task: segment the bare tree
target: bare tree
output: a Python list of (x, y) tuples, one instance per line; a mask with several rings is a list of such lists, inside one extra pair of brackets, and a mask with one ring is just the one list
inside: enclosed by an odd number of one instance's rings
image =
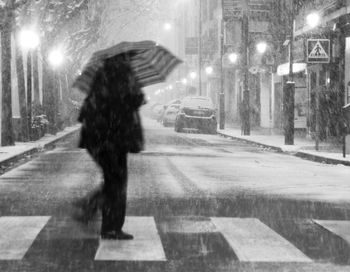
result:
[(17, 0), (7, 0), (6, 3), (0, 6), (0, 15), (1, 20), (0, 24), (1, 38), (1, 58), (2, 64), (1, 68), (2, 76), (2, 109), (1, 126), (1, 145), (3, 146), (14, 145), (15, 141), (12, 120), (12, 99), (11, 97), (12, 93), (11, 78), (12, 80), (11, 67), (11, 35), (13, 27), (14, 18), (15, 14), (15, 10), (24, 5), (28, 0), (15, 1)]

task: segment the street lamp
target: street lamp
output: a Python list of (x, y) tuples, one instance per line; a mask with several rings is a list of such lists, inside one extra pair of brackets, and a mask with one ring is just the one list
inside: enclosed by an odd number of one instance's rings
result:
[(188, 82), (189, 81), (185, 78), (184, 77), (181, 81), (185, 86)]
[[(316, 89), (315, 95), (316, 105), (316, 109), (315, 119), (316, 117), (315, 124), (316, 122), (315, 131), (315, 148), (318, 152), (319, 148), (319, 138), (320, 130), (319, 121), (320, 117), (319, 108), (319, 94), (317, 88)], [(317, 12), (311, 12), (313, 13), (308, 14), (306, 18), (306, 21), (308, 25), (310, 28), (314, 28), (318, 26), (319, 25), (321, 21), (321, 17), (319, 13)], [(318, 86), (318, 81), (317, 84)]]
[(236, 63), (238, 59), (238, 54), (236, 53), (230, 53), (228, 56), (229, 61), (232, 63)]
[(40, 42), (39, 36), (38, 35), (34, 30), (30, 29), (24, 29), (20, 31), (19, 36), (19, 40), (21, 47), (25, 50), (32, 50), (38, 47)]
[(207, 75), (211, 75), (213, 72), (213, 67), (211, 66), (207, 66), (205, 69), (205, 71)]
[(53, 50), (49, 52), (48, 59), (48, 60), (50, 64), (53, 68), (57, 68), (57, 67), (61, 66), (64, 61), (64, 57), (63, 52), (59, 49), (53, 49)]
[(27, 119), (26, 126), (22, 125), (22, 132), (27, 141), (32, 138), (32, 51), (39, 46), (40, 41), (39, 36), (33, 29), (27, 28), (29, 29), (24, 29), (20, 31), (19, 36), (19, 41), (20, 45), (27, 54)]
[(163, 29), (166, 31), (168, 31), (172, 29), (172, 25), (170, 23), (166, 23), (163, 25)]
[[(53, 103), (54, 107), (50, 109), (51, 123), (51, 129), (54, 134), (57, 130), (63, 123), (63, 117), (62, 113), (65, 110), (59, 107), (59, 101), (67, 98), (67, 93), (64, 94), (61, 82), (61, 73), (60, 68), (64, 62), (65, 59), (64, 54), (61, 48), (56, 47), (49, 51), (47, 56), (48, 62), (52, 68), (53, 83), (54, 83), (52, 90), (53, 94), (53, 99), (54, 99)], [(61, 116), (61, 119), (58, 117)]]
[(190, 72), (189, 76), (191, 80), (191, 85), (193, 83), (193, 79), (194, 81), (197, 77), (197, 73), (193, 71), (191, 72)]
[(316, 12), (311, 12), (313, 13), (308, 14), (306, 18), (306, 21), (308, 25), (312, 28), (313, 28), (317, 27), (320, 23), (321, 19), (320, 14)]
[(266, 52), (267, 48), (267, 43), (265, 42), (259, 42), (256, 46), (257, 52), (261, 54), (264, 54)]
[(193, 79), (195, 79), (197, 77), (197, 73), (195, 72), (191, 72), (190, 74), (190, 78)]

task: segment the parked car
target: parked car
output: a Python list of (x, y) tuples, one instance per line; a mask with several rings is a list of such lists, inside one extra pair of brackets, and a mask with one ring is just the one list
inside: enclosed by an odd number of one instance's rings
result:
[(158, 121), (160, 121), (164, 110), (164, 105), (159, 104), (159, 105), (154, 106), (152, 109), (152, 118)]
[(158, 121), (162, 123), (163, 121), (164, 115), (167, 109), (170, 105), (179, 105), (181, 104), (181, 100), (179, 99), (174, 99), (170, 101), (163, 106), (163, 111), (161, 113)]
[(162, 122), (163, 126), (167, 127), (168, 126), (173, 126), (175, 122), (176, 117), (180, 107), (180, 104), (170, 104), (165, 110), (163, 116)]
[(217, 128), (216, 111), (213, 104), (211, 99), (209, 97), (199, 96), (190, 96), (184, 98), (181, 104), (177, 115), (175, 121), (175, 125), (174, 127), (176, 132), (182, 132), (185, 128), (195, 129), (212, 134), (216, 134)]

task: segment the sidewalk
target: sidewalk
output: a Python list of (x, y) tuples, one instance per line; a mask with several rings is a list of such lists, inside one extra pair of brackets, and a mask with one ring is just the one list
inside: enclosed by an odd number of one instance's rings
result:
[(218, 134), (222, 136), (227, 137), (251, 144), (256, 144), (274, 150), (318, 162), (332, 164), (341, 164), (350, 166), (350, 154), (345, 157), (344, 159), (341, 146), (335, 146), (328, 143), (320, 142), (319, 147), (319, 151), (315, 151), (315, 140), (302, 137), (295, 136), (294, 145), (284, 145), (284, 135), (271, 133), (271, 135), (268, 131), (260, 130), (251, 130), (251, 135), (247, 136), (241, 134), (240, 128), (226, 128), (222, 130), (218, 129)]
[(30, 142), (16, 142), (14, 146), (6, 146), (0, 147), (0, 169), (7, 168), (10, 164), (15, 162), (22, 158), (22, 157), (27, 156), (45, 149), (54, 146), (56, 142), (65, 138), (71, 135), (81, 128), (79, 123), (77, 125), (70, 127), (65, 128), (64, 130), (59, 132), (55, 135), (47, 134), (39, 140)]

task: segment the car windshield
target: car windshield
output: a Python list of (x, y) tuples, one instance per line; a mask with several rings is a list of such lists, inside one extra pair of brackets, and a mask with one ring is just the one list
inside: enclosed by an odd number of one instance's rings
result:
[(192, 107), (199, 108), (213, 108), (213, 105), (211, 99), (206, 97), (188, 97), (183, 100), (183, 106), (185, 107), (194, 108)]
[(177, 99), (173, 99), (175, 100), (172, 100), (165, 105), (171, 106), (169, 105), (180, 104), (181, 104), (181, 100)]

